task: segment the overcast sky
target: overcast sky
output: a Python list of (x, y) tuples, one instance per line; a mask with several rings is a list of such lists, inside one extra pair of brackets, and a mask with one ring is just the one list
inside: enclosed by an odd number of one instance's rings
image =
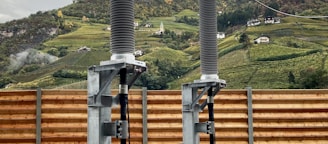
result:
[(30, 14), (35, 13), (38, 11), (45, 11), (60, 8), (67, 5), (72, 3), (72, 0), (0, 0), (0, 23), (2, 23), (15, 19), (19, 19), (24, 17), (28, 17)]

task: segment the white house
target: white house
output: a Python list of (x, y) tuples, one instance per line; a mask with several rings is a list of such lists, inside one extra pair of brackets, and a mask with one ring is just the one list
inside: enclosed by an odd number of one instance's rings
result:
[(139, 23), (138, 22), (134, 22), (134, 29), (137, 29), (139, 27)]
[(136, 57), (144, 55), (142, 54), (144, 53), (140, 50), (138, 50), (134, 52), (134, 54)]
[(275, 25), (276, 24), (281, 23), (280, 20), (280, 18), (279, 17), (275, 17), (274, 20)]
[(221, 39), (225, 38), (225, 33), (223, 32), (218, 32), (216, 37), (218, 38), (216, 39)]
[(274, 18), (272, 16), (268, 16), (264, 19), (264, 23), (267, 24), (274, 24)]
[(254, 40), (255, 45), (256, 44), (265, 43), (269, 43), (270, 41), (270, 37), (268, 36), (261, 36), (255, 39)]
[(152, 26), (152, 24), (150, 23), (148, 23), (146, 24), (145, 25), (146, 28), (151, 28)]
[(273, 17), (269, 16), (265, 18), (264, 21), (265, 24), (277, 24), (281, 23), (280, 18), (278, 17)]
[(261, 22), (257, 19), (253, 19), (248, 21), (247, 22), (247, 26), (256, 26), (261, 24)]
[(76, 51), (79, 53), (87, 52), (91, 51), (91, 48), (86, 47), (88, 46), (84, 46), (80, 48)]
[(107, 26), (106, 30), (111, 31), (111, 26), (109, 26), (111, 25)]

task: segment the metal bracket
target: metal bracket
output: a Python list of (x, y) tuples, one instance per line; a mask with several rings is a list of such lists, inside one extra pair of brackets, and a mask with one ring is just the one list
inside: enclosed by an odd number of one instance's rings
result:
[[(89, 100), (88, 101), (88, 106), (93, 107), (103, 107), (103, 106), (107, 107), (111, 107), (113, 99), (107, 96), (104, 97), (106, 98), (102, 98), (104, 92), (109, 86), (116, 75), (119, 74), (120, 69), (128, 67), (133, 74), (130, 79), (128, 83), (128, 90), (132, 86), (135, 81), (147, 68), (144, 62), (138, 61), (133, 62), (129, 62), (129, 63), (123, 60), (113, 60), (109, 61), (102, 61), (100, 66), (91, 66), (88, 71), (99, 72), (109, 71), (111, 73), (106, 77), (102, 77), (102, 79), (105, 79), (105, 84), (100, 87), (98, 92), (96, 94), (88, 96)], [(106, 100), (111, 100), (109, 101)]]
[(117, 131), (116, 138), (125, 139), (129, 138), (128, 137), (128, 121), (124, 120), (118, 120), (117, 122), (116, 120)]
[(200, 95), (197, 96), (196, 99), (195, 98), (189, 108), (190, 109), (192, 109), (195, 105), (195, 104), (199, 103), (198, 102), (201, 98), (208, 90), (210, 87), (211, 86), (206, 86), (200, 94)]
[(104, 136), (113, 136), (111, 137), (115, 136), (117, 138), (124, 139), (128, 138), (128, 121), (124, 120), (125, 121), (121, 120), (116, 120), (118, 121), (112, 122), (105, 121), (103, 127)]
[(112, 122), (106, 121), (103, 123), (103, 132), (104, 136), (116, 136), (117, 130), (116, 126), (116, 122)]
[(204, 109), (207, 105), (207, 100), (203, 102), (200, 106), (200, 111), (203, 111)]
[[(193, 83), (189, 85), (194, 88), (203, 88), (202, 92), (195, 98), (191, 104), (183, 105), (183, 111), (193, 111), (193, 109), (195, 106), (203, 96), (211, 87), (215, 87), (215, 88), (212, 94), (213, 94), (214, 97), (220, 90), (220, 89), (225, 87), (225, 83), (210, 82), (204, 83), (200, 83), (201, 82), (197, 83)], [(207, 103), (205, 100), (200, 106), (200, 111), (201, 111), (206, 107)], [(220, 82), (224, 82), (226, 81), (220, 80)]]
[(215, 133), (215, 131), (214, 122), (210, 121), (206, 121), (208, 122), (199, 123), (195, 123), (195, 128), (196, 132), (202, 132), (207, 134), (211, 134)]
[(107, 95), (101, 95), (101, 105), (104, 107), (112, 107), (113, 102), (114, 100), (113, 101), (113, 96)]

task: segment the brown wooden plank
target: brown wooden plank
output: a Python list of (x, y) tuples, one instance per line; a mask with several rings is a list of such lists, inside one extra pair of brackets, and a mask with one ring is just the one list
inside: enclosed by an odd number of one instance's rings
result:
[(326, 94), (328, 93), (328, 89), (253, 89), (252, 92), (254, 95), (261, 94)]
[(273, 131), (275, 132), (269, 131), (254, 131), (254, 137), (261, 138), (262, 136), (262, 138), (266, 137), (275, 138), (293, 137), (298, 138), (301, 140), (304, 138), (308, 137), (309, 138), (320, 138), (318, 137), (324, 138), (328, 138), (328, 132), (326, 131), (292, 131), (294, 132), (286, 131)]
[(0, 136), (0, 141), (1, 141), (5, 139), (9, 140), (10, 139), (14, 140), (17, 139), (17, 140), (24, 139), (34, 139), (35, 142), (35, 133), (2, 133)]
[(19, 144), (17, 143), (22, 144), (22, 143), (26, 144), (24, 143), (28, 144), (33, 143), (35, 144), (35, 138), (18, 138), (14, 139), (8, 138), (1, 139), (0, 137), (0, 143), (11, 144), (11, 143), (14, 144)]
[(0, 101), (36, 101), (36, 95), (2, 95), (1, 93), (2, 93), (0, 90), (0, 94), (1, 95), (0, 97)]
[(36, 125), (34, 124), (28, 123), (24, 123), (10, 124), (2, 124), (4, 123), (0, 124), (0, 129), (21, 129), (19, 128), (26, 129), (34, 129)]
[(280, 128), (278, 127), (287, 128), (292, 127), (290, 128), (297, 127), (306, 127), (304, 128), (309, 127), (328, 127), (328, 121), (323, 121), (307, 122), (300, 121), (297, 121), (293, 122), (256, 122), (252, 125), (255, 127), (275, 127)]
[(35, 119), (35, 115), (31, 114), (4, 114), (0, 115), (0, 120), (22, 120), (27, 119), (25, 120), (31, 119)]
[(287, 143), (294, 144), (327, 144), (328, 142), (328, 140), (274, 140), (272, 141), (255, 141), (255, 144), (289, 144)]
[(328, 97), (326, 98), (311, 98), (305, 99), (307, 98), (299, 99), (264, 99), (266, 100), (262, 99), (256, 100), (256, 99), (254, 100), (253, 98), (253, 104), (297, 104), (301, 103), (316, 104), (326, 103), (327, 105), (328, 101)]
[(19, 90), (9, 91), (5, 90), (7, 91), (1, 91), (0, 89), (0, 97), (5, 96), (29, 96), (34, 95), (35, 97), (36, 93), (36, 90)]
[(324, 108), (328, 109), (328, 107), (327, 103), (311, 103), (313, 104), (306, 103), (302, 103), (290, 104), (286, 103), (284, 104), (253, 104), (253, 108), (255, 109), (258, 108), (298, 108), (302, 109), (311, 108)]
[[(33, 108), (13, 108), (8, 109), (0, 109), (0, 114), (2, 115), (3, 114), (7, 114), (11, 115), (18, 114), (35, 114), (36, 112), (37, 111)], [(0, 120), (1, 118), (1, 117), (0, 115)]]

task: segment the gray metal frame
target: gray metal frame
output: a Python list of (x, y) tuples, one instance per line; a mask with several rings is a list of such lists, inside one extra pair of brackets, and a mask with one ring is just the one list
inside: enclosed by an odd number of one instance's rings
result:
[[(199, 101), (204, 94), (210, 89), (208, 88), (215, 88), (213, 91), (213, 96), (215, 96), (220, 90), (226, 86), (226, 84), (224, 80), (218, 80), (216, 81), (195, 81), (195, 83), (191, 83), (185, 84), (182, 85), (182, 112), (183, 116), (182, 120), (183, 124), (183, 144), (199, 144), (200, 141), (199, 132), (201, 132), (209, 134), (214, 134), (215, 132), (214, 122), (208, 121), (200, 123), (199, 120), (199, 112), (200, 112), (204, 109), (207, 104), (207, 101), (199, 105)], [(203, 89), (201, 93), (198, 96), (198, 91), (199, 89)]]
[(41, 88), (37, 88), (36, 103), (36, 144), (41, 144), (41, 125), (42, 109), (42, 93)]
[(140, 74), (146, 70), (146, 63), (139, 61), (127, 61), (124, 59), (105, 61), (100, 63), (100, 66), (93, 66), (88, 69), (88, 139), (87, 137), (88, 144), (111, 144), (111, 136), (115, 136), (118, 138), (126, 138), (128, 133), (127, 122), (121, 121), (111, 122), (111, 109), (113, 105), (119, 104), (119, 96), (111, 96), (111, 83), (114, 78), (119, 72), (122, 68), (126, 68), (130, 70), (128, 73), (132, 74), (128, 83), (128, 88), (130, 88), (136, 79)]
[(143, 87), (142, 92), (142, 113), (143, 117), (142, 121), (143, 125), (143, 144), (148, 144), (148, 130), (147, 115), (148, 111), (147, 113), (147, 87)]
[(253, 127), (253, 112), (252, 103), (253, 105), (252, 98), (252, 89), (251, 87), (247, 87), (247, 103), (248, 107), (247, 105), (248, 111), (248, 142), (249, 144), (253, 144), (254, 143), (254, 139), (253, 132), (254, 132)]

